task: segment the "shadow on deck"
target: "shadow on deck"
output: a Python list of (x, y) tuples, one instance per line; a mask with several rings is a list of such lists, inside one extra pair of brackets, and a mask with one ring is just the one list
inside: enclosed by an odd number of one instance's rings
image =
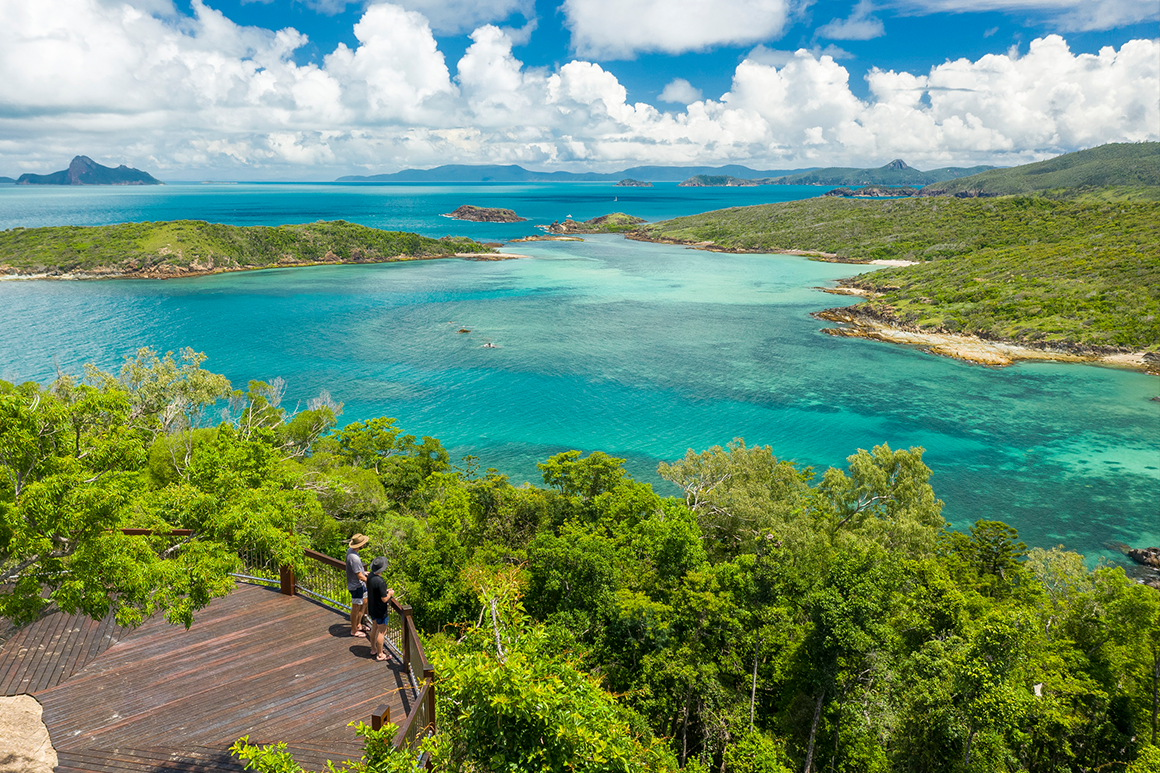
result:
[(386, 703), (398, 719), (410, 713), (416, 690), (409, 669), (394, 656), (382, 663), (372, 660), (367, 639), (349, 637), (349, 620), (339, 613), (299, 596), (285, 596), (275, 590), (241, 583), (233, 592), (202, 609), (190, 631), (154, 619), (131, 631), (53, 614), (17, 633), (0, 648), (0, 687), (33, 695), (44, 707), (43, 718), (58, 756), (60, 773), (244, 769), (226, 750), (238, 738), (248, 734), (251, 744), (286, 742), (300, 764), (311, 770), (324, 770), (326, 758), (337, 762), (361, 757), (361, 743), (348, 722), (368, 722), (375, 709)]

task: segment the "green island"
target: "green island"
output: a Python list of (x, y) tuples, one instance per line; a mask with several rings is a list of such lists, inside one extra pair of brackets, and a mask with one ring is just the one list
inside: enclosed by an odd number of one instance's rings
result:
[[(244, 391), (203, 367), (204, 356), (190, 350), (164, 355), (143, 348), (115, 374), (87, 367), (82, 377), (61, 375), (49, 386), (0, 384), (0, 617), (27, 624), (54, 608), (135, 626), (155, 615), (196, 630), (202, 609), (232, 590), (241, 550), (260, 548), (298, 573), (306, 548), (341, 560), (353, 532), (370, 537), (363, 555), (389, 558), (384, 577), (410, 606), (433, 668), (438, 731), (417, 748), (392, 744), (398, 725), (360, 726), (365, 756), (336, 769), (369, 773), (413, 771), (419, 751), (446, 771), (669, 771), (751, 773), (802, 771), (1109, 771), (1156, 772), (1160, 689), (1160, 594), (1112, 565), (1091, 566), (1064, 547), (1028, 549), (1004, 523), (979, 520), (964, 532), (948, 528), (921, 449), (852, 449), (845, 468), (805, 469), (740, 439), (659, 465), (679, 495), (665, 497), (625, 473), (622, 458), (566, 451), (541, 462), (543, 486), (518, 486), (468, 456), (454, 464), (438, 439), (407, 434), (389, 417), (336, 425), (342, 406), (324, 393), (297, 414), (283, 406), (284, 383), (251, 381)], [(246, 738), (231, 748), (252, 770), (285, 773), (303, 770), (286, 748)]]
[(233, 226), (197, 221), (184, 220), (86, 227), (70, 226), (0, 230), (0, 276), (96, 278), (101, 277), (164, 278), (240, 270), (316, 264), (367, 263), (470, 255), (482, 259), (502, 257), (495, 250), (471, 239), (446, 237), (438, 240), (411, 233), (380, 230), (342, 221), (276, 226)]
[(1001, 196), (1021, 194), (1034, 194), (1048, 197), (1097, 201), (1160, 200), (1160, 142), (1142, 142), (1138, 143), (1115, 143), (1059, 156), (1043, 161), (1006, 169), (994, 169), (970, 176), (927, 185), (919, 195), (954, 196)]
[[(892, 267), (841, 281), (839, 292), (869, 296), (862, 304), (818, 313), (823, 318), (851, 325), (827, 332), (929, 346), (934, 352), (999, 366), (1018, 358), (1101, 360), (1156, 371), (1160, 363), (1160, 204), (1155, 199), (1160, 185), (1140, 186), (1140, 171), (1159, 159), (1160, 143), (1101, 147), (1053, 159), (1032, 195), (983, 197), (929, 196), (883, 201), (851, 200), (831, 197), (723, 210), (642, 226), (630, 238), (726, 251), (807, 254), (821, 259), (860, 263), (884, 261)], [(1102, 164), (1108, 148), (1119, 162), (1104, 169), (1098, 180), (1106, 186), (1061, 189), (1052, 169), (1092, 170)], [(954, 184), (971, 186), (974, 179), (1027, 179), (1024, 167), (959, 179)]]

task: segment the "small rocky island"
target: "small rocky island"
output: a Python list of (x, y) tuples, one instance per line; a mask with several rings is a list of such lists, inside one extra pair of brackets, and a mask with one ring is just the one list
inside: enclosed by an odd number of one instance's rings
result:
[(445, 216), (464, 221), (496, 223), (510, 223), (526, 221), (528, 219), (518, 216), (512, 209), (482, 207), (471, 205), (463, 205)]
[(23, 174), (15, 182), (21, 185), (162, 185), (163, 183), (146, 172), (123, 165), (113, 168), (96, 163), (90, 157), (77, 155), (71, 162), (68, 169), (43, 175), (33, 174)]
[(840, 187), (829, 190), (824, 196), (851, 198), (883, 198), (908, 197), (917, 195), (919, 191), (917, 187), (909, 186), (868, 185), (858, 188)]
[(541, 226), (547, 233), (565, 235), (609, 233), (621, 233), (634, 230), (637, 225), (644, 223), (645, 219), (621, 213), (613, 213), (579, 222), (575, 221), (569, 217), (562, 222), (556, 221), (547, 226)]
[(706, 175), (700, 174), (689, 178), (678, 184), (678, 187), (747, 187), (762, 185), (761, 181), (739, 178), (727, 175)]
[(652, 182), (638, 180), (631, 178), (626, 178), (616, 183), (616, 187), (653, 187)]

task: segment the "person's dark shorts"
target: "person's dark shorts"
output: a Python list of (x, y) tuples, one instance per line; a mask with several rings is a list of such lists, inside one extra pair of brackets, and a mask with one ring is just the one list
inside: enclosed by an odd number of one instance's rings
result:
[(372, 618), (373, 622), (378, 625), (382, 626), (386, 626), (389, 618), (389, 613), (384, 615), (380, 618)]
[(354, 602), (360, 602), (364, 600), (367, 592), (367, 589), (365, 585), (361, 585), (358, 589), (350, 590), (351, 597)]

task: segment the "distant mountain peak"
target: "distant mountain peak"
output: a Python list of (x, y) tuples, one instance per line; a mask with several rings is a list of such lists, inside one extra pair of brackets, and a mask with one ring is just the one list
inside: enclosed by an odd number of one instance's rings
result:
[(910, 168), (902, 159), (895, 159), (883, 167), (883, 169), (892, 170), (904, 170)]
[(146, 172), (123, 165), (113, 168), (104, 166), (83, 155), (73, 157), (67, 169), (45, 175), (25, 174), (18, 179), (18, 184), (69, 185), (154, 185), (163, 183)]

